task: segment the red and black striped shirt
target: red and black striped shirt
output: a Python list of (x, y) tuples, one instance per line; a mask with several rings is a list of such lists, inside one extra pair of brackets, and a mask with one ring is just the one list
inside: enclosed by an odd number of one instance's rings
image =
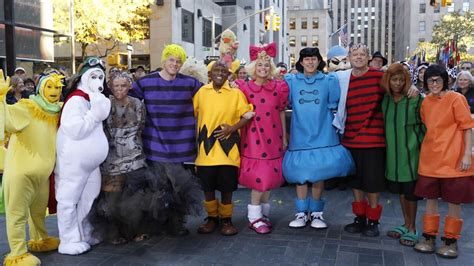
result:
[(381, 103), (385, 92), (379, 85), (384, 72), (370, 68), (364, 75), (357, 77), (351, 75), (348, 92), (346, 106), (347, 112), (347, 116), (345, 124), (345, 131), (342, 140), (343, 145), (350, 148), (368, 148), (385, 147), (385, 139), (383, 114), (381, 108)]

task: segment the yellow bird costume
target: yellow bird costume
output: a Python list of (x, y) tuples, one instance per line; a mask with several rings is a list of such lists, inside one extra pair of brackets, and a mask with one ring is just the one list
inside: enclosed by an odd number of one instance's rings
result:
[(40, 260), (28, 252), (25, 240), (26, 236), (26, 224), (28, 219), (30, 240), (28, 244), (29, 251), (42, 252), (56, 250), (59, 244), (59, 239), (48, 235), (45, 226), (45, 217), (49, 194), (49, 178), (54, 168), (56, 157), (56, 139), (57, 127), (61, 106), (59, 102), (62, 89), (61, 75), (53, 73), (42, 77), (38, 83), (36, 90), (37, 94), (32, 96), (28, 99), (23, 99), (13, 105), (6, 105), (5, 96), (9, 89), (9, 78), (5, 79), (0, 69), (0, 140), (4, 139), (4, 132), (11, 133), (9, 144), (6, 154), (4, 165), (3, 187), (5, 200), (7, 235), (11, 252), (4, 258), (4, 265), (40, 265)]

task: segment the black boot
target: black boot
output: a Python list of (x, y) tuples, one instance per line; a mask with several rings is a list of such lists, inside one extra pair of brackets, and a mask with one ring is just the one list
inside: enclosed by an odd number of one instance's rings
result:
[(370, 237), (375, 237), (379, 236), (379, 232), (378, 225), (379, 224), (378, 220), (368, 220), (368, 222), (365, 228), (362, 233), (364, 235)]
[(358, 216), (354, 218), (354, 222), (345, 226), (344, 229), (346, 232), (353, 233), (361, 233), (365, 228), (367, 224), (367, 218), (364, 216)]

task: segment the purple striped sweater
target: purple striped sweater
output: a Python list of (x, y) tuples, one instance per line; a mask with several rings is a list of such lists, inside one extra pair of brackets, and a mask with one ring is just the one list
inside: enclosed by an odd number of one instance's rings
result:
[(202, 85), (197, 79), (179, 73), (174, 80), (168, 81), (162, 78), (157, 71), (144, 77), (133, 84), (131, 92), (131, 95), (143, 100), (147, 110), (145, 128), (143, 132), (143, 140), (144, 150), (148, 160), (171, 163), (194, 162), (196, 155), (196, 121), (193, 112), (194, 112), (192, 99), (194, 95)]

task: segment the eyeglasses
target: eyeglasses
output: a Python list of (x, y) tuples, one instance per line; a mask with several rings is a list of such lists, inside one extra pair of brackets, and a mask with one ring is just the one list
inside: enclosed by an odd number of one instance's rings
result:
[(94, 67), (98, 65), (104, 70), (105, 70), (105, 62), (100, 59), (95, 57), (91, 57), (90, 59), (89, 57), (85, 63), (85, 65), (88, 65), (90, 67)]
[(468, 67), (462, 67), (459, 69), (464, 70), (469, 70), (472, 68)]
[(438, 84), (442, 84), (443, 80), (440, 78), (431, 78), (427, 80), (427, 84), (429, 85)]

